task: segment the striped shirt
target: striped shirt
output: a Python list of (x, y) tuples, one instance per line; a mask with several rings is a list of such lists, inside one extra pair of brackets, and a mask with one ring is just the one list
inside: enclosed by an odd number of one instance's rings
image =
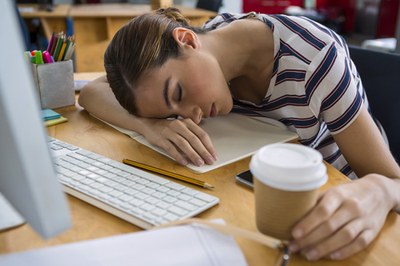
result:
[(342, 154), (332, 136), (346, 129), (356, 118), (360, 112), (362, 104), (368, 107), (368, 102), (358, 73), (350, 58), (347, 46), (343, 38), (331, 30), (307, 18), (282, 15), (268, 15), (251, 13), (247, 14), (229, 14), (225, 13), (219, 15), (205, 24), (204, 27), (211, 30), (222, 27), (235, 20), (249, 17), (261, 20), (272, 30), (274, 41), (274, 64), (272, 76), (264, 99), (260, 104), (234, 99), (234, 107), (232, 111), (237, 112), (251, 116), (272, 118), (283, 123), (292, 131), (296, 132), (299, 136), (299, 141), (304, 144), (320, 151), (324, 159), (350, 178), (355, 179), (357, 177)]

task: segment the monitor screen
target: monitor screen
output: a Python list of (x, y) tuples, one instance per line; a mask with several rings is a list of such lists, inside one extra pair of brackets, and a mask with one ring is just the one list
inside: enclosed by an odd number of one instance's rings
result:
[[(56, 175), (47, 143), (47, 135), (40, 114), (40, 106), (38, 97), (36, 93), (29, 62), (25, 59), (23, 54), (24, 50), (21, 31), (17, 17), (14, 0), (0, 0), (0, 9), (3, 13), (0, 17), (0, 31), (6, 39), (0, 42), (0, 51), (2, 51), (2, 61), (0, 65), (0, 149), (1, 153), (0, 164), (0, 191), (7, 200), (36, 231), (44, 238), (48, 238), (58, 234), (70, 227), (70, 217), (66, 199)], [(0, 215), (0, 219), (8, 219), (4, 213)]]

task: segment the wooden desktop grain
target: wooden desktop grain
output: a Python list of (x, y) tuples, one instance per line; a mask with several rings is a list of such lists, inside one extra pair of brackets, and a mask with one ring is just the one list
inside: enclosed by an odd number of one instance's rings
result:
[[(120, 162), (124, 157), (132, 159), (203, 180), (215, 186), (213, 190), (204, 189), (185, 183), (180, 183), (219, 197), (221, 201), (218, 205), (197, 216), (204, 219), (223, 218), (228, 224), (251, 230), (256, 231), (254, 212), (254, 200), (252, 191), (236, 183), (234, 176), (241, 171), (248, 169), (249, 157), (240, 161), (204, 174), (198, 175), (191, 172), (184, 167), (178, 165), (169, 159), (138, 143), (101, 122), (90, 116), (87, 112), (77, 105), (56, 110), (68, 118), (69, 122), (47, 128), (49, 135), (111, 158)], [(71, 196), (68, 196), (73, 222), (72, 228), (57, 237), (47, 241), (43, 240), (27, 225), (0, 234), (0, 253), (6, 253), (22, 251), (84, 240), (93, 239), (127, 233), (140, 231), (141, 229)], [(398, 251), (398, 245), (400, 237), (400, 222), (399, 215), (390, 213), (382, 231), (375, 241), (366, 249), (346, 260), (340, 261), (324, 260), (312, 263), (297, 255), (293, 255), (289, 265), (361, 265), (365, 266), (390, 265), (398, 265), (400, 258)], [(249, 265), (273, 265), (279, 253), (269, 248), (245, 239), (237, 239)], [(350, 181), (332, 166), (328, 165), (329, 181), (321, 190)], [(80, 79), (90, 79), (98, 76), (81, 76)]]

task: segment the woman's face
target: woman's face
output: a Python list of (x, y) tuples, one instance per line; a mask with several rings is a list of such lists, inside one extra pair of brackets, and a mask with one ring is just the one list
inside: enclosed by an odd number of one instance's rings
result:
[(139, 116), (151, 118), (164, 118), (176, 116), (180, 116), (186, 118), (191, 118), (196, 124), (200, 123), (201, 119), (229, 113), (232, 108), (232, 98), (226, 81), (218, 63), (213, 58), (206, 54), (193, 51), (189, 55), (179, 59), (169, 59), (162, 67), (150, 70), (140, 78), (134, 90), (134, 93)]

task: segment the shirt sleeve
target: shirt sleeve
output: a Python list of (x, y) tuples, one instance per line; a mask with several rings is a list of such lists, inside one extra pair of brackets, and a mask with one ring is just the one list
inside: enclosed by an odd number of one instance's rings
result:
[(310, 108), (315, 115), (324, 121), (332, 134), (336, 134), (342, 131), (350, 125), (356, 118), (360, 112), (363, 101), (361, 96), (358, 91), (357, 82), (350, 68), (350, 61), (344, 48), (339, 48), (333, 43), (321, 50), (311, 64), (307, 72), (305, 89), (310, 101)]

